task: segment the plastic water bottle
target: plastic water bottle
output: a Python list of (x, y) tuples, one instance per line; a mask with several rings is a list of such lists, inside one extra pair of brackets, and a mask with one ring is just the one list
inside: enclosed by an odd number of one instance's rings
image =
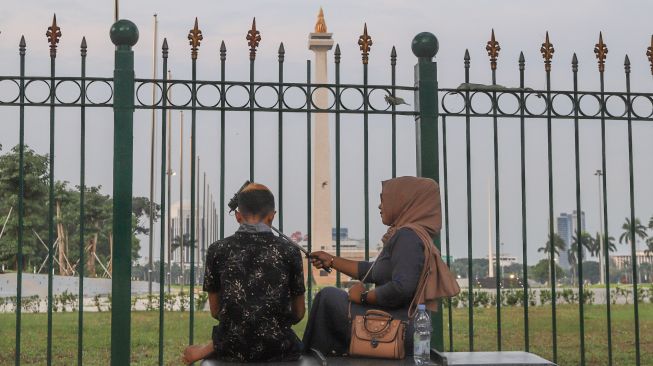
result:
[(431, 324), (430, 316), (429, 315), (424, 304), (420, 304), (418, 307), (418, 312), (414, 320), (414, 347), (413, 356), (415, 365), (421, 366), (422, 365), (428, 365), (430, 361), (430, 354)]

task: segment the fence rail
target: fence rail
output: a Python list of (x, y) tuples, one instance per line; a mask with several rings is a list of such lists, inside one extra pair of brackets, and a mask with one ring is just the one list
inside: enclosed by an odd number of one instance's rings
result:
[[(220, 51), (220, 80), (197, 80), (196, 66), (203, 37), (197, 21), (189, 33), (192, 79), (173, 79), (169, 77), (167, 40), (163, 41), (161, 79), (134, 78), (132, 46), (138, 41), (138, 30), (132, 22), (121, 20), (112, 26), (111, 37), (117, 47), (114, 77), (86, 77), (87, 44), (83, 38), (80, 48), (80, 77), (56, 76), (56, 54), (61, 32), (55, 17), (47, 35), (50, 46), (51, 76), (28, 76), (25, 71), (26, 45), (23, 37), (19, 46), (20, 76), (0, 76), (0, 82), (16, 86), (16, 93), (0, 99), (0, 108), (18, 107), (19, 111), (19, 168), (16, 270), (17, 278), (15, 365), (21, 365), (22, 274), (24, 269), (25, 215), (25, 107), (48, 107), (50, 112), (48, 183), (48, 299), (47, 364), (52, 365), (52, 312), (55, 235), (54, 131), (57, 108), (78, 108), (80, 113), (80, 148), (79, 259), (76, 268), (79, 279), (77, 364), (83, 365), (83, 310), (86, 245), (85, 220), (88, 204), (85, 200), (86, 108), (106, 107), (114, 110), (114, 133), (113, 236), (116, 243), (113, 254), (112, 365), (127, 365), (130, 361), (130, 292), (132, 217), (133, 111), (138, 110), (161, 110), (161, 192), (159, 294), (159, 365), (164, 365), (165, 275), (172, 268), (162, 259), (170, 247), (169, 207), (169, 152), (166, 147), (171, 110), (191, 110), (191, 146), (190, 211), (196, 213), (199, 202), (196, 133), (197, 111), (215, 111), (220, 115), (220, 162), (219, 207), (211, 207), (220, 213), (209, 225), (210, 232), (195, 229), (200, 219), (205, 225), (207, 217), (192, 214), (188, 228), (190, 257), (190, 315), (189, 344), (194, 342), (195, 243), (201, 238), (203, 244), (224, 237), (225, 167), (225, 112), (249, 112), (249, 179), (255, 179), (255, 112), (276, 113), (278, 124), (278, 177), (279, 227), (283, 231), (283, 144), (284, 113), (305, 113), (306, 119), (306, 199), (309, 252), (311, 248), (311, 147), (312, 116), (317, 113), (333, 113), (335, 121), (335, 197), (336, 231), (341, 230), (341, 115), (361, 115), (363, 122), (363, 190), (365, 233), (365, 258), (369, 259), (369, 115), (391, 116), (392, 134), (392, 176), (397, 176), (397, 116), (413, 116), (416, 122), (417, 174), (438, 180), (442, 171), (444, 222), (444, 247), (447, 263), (451, 267), (450, 228), (453, 222), (464, 222), (467, 234), (468, 280), (473, 279), (472, 210), (471, 120), (475, 118), (492, 118), (496, 256), (494, 272), (500, 275), (501, 211), (500, 171), (498, 123), (500, 119), (519, 119), (521, 230), (523, 257), (523, 286), (524, 350), (530, 350), (529, 326), (528, 243), (525, 137), (526, 119), (544, 119), (547, 123), (547, 152), (549, 253), (556, 253), (554, 227), (553, 120), (574, 120), (575, 209), (582, 213), (581, 194), (579, 123), (585, 120), (599, 120), (601, 124), (602, 188), (602, 211), (605, 224), (600, 237), (609, 238), (606, 157), (606, 121), (625, 121), (628, 128), (629, 196), (630, 220), (635, 221), (632, 121), (653, 121), (653, 93), (631, 92), (630, 87), (630, 63), (627, 56), (624, 65), (625, 91), (605, 91), (604, 72), (607, 48), (601, 36), (595, 48), (599, 69), (600, 91), (579, 90), (577, 58), (572, 59), (573, 90), (552, 89), (550, 75), (554, 50), (547, 34), (541, 49), (546, 77), (546, 89), (536, 90), (525, 87), (525, 60), (522, 53), (519, 59), (519, 87), (509, 88), (497, 84), (496, 72), (500, 48), (493, 31), (487, 46), (492, 81), (490, 85), (470, 84), (471, 59), (467, 51), (464, 58), (465, 81), (457, 88), (438, 88), (437, 65), (433, 60), (438, 50), (437, 38), (429, 33), (420, 33), (413, 41), (412, 48), (417, 60), (414, 86), (396, 86), (396, 52), (393, 47), (389, 60), (391, 85), (368, 84), (368, 61), (372, 42), (366, 26), (359, 40), (363, 73), (361, 84), (340, 83), (341, 50), (337, 45), (334, 54), (335, 83), (312, 83), (311, 61), (306, 63), (306, 81), (290, 83), (284, 79), (285, 51), (281, 43), (278, 53), (278, 82), (255, 81), (255, 59), (261, 36), (254, 21), (247, 37), (250, 53), (249, 81), (227, 81), (225, 69), (227, 50), (223, 42)], [(461, 119), (465, 124), (466, 217), (450, 217), (450, 204), (463, 205), (461, 201), (452, 202), (449, 194), (450, 172), (447, 127)], [(555, 255), (549, 255), (551, 275), (552, 358), (558, 363)], [(583, 261), (578, 260), (580, 363), (586, 364), (584, 316)], [(502, 318), (502, 278), (496, 274), (496, 305), (497, 349), (503, 349)], [(609, 365), (613, 363), (612, 325), (610, 305), (610, 280), (606, 284), (606, 317)], [(468, 291), (468, 349), (474, 351), (474, 291)], [(638, 299), (634, 295), (634, 343), (637, 365), (641, 363)], [(434, 345), (444, 350), (444, 327), (442, 311), (434, 314)], [(634, 294), (638, 290), (635, 227), (630, 231)], [(448, 348), (455, 351), (453, 307), (448, 301)], [(315, 101), (315, 94), (327, 93), (332, 104), (325, 106)], [(177, 88), (187, 89), (188, 97), (180, 101), (170, 95)], [(414, 97), (415, 106), (406, 106), (402, 97)], [(214, 97), (208, 101), (200, 93), (209, 89)], [(337, 255), (341, 254), (340, 235), (335, 238)], [(601, 250), (604, 258), (609, 258), (609, 247), (604, 245)], [(576, 258), (583, 258), (583, 246), (578, 244)], [(653, 66), (653, 49), (649, 46), (647, 55)], [(582, 236), (579, 214), (576, 237)], [(159, 97), (147, 100), (152, 88)], [(313, 285), (309, 263), (309, 295)], [(247, 97), (239, 102), (231, 93)], [(604, 269), (607, 280), (611, 271), (607, 264)], [(31, 87), (42, 89), (31, 96)]]

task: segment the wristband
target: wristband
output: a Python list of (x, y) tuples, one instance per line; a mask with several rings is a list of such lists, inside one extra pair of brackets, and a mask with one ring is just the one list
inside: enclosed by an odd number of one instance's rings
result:
[(360, 297), (361, 305), (367, 305), (368, 303), (367, 298), (369, 291), (366, 291), (362, 292)]

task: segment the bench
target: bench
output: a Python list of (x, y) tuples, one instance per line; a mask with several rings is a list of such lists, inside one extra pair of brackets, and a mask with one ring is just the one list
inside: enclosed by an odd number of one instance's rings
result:
[[(440, 366), (486, 366), (490, 365), (505, 366), (556, 366), (555, 364), (531, 353), (516, 351), (490, 352), (438, 352), (432, 348), (431, 353), (432, 364)], [(300, 360), (293, 362), (253, 363), (244, 364), (232, 363), (214, 360), (206, 360), (202, 362), (200, 366), (231, 366), (236, 365), (259, 366), (378, 366), (388, 366), (393, 365), (402, 366), (415, 365), (411, 356), (403, 360), (388, 360), (353, 358), (334, 357), (324, 358), (318, 351), (311, 355), (304, 355)]]

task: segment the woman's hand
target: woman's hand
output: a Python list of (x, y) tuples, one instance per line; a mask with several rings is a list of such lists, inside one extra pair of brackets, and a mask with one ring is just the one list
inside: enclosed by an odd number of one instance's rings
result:
[(361, 295), (366, 289), (362, 282), (356, 282), (349, 290), (349, 300), (354, 303), (359, 304), (361, 303)]
[(318, 251), (310, 254), (310, 256), (313, 266), (319, 269), (325, 268), (329, 268), (333, 265), (334, 256), (326, 252), (322, 251)]

